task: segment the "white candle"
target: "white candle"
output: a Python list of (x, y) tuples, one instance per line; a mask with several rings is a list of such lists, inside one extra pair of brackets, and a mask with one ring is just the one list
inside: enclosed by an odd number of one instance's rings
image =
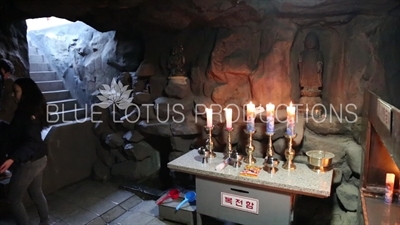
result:
[(321, 110), (320, 109), (316, 109), (315, 112), (315, 117), (319, 118), (321, 115)]
[(232, 109), (230, 108), (226, 108), (224, 109), (225, 111), (226, 127), (226, 129), (230, 130), (231, 128), (232, 130)]
[(211, 128), (213, 124), (212, 121), (212, 116), (213, 112), (212, 108), (206, 108), (207, 123), (207, 127), (210, 128)]
[(295, 134), (295, 108), (292, 104), (292, 101), (289, 106), (287, 108), (287, 135), (292, 136), (296, 135)]
[(393, 195), (394, 188), (395, 174), (391, 173), (387, 173), (386, 176), (385, 196), (384, 200), (386, 202), (384, 203), (390, 204), (392, 203)]
[(251, 101), (248, 105), (247, 103), (247, 116), (250, 117), (248, 116), (254, 117), (255, 115), (254, 116), (255, 112), (255, 106)]
[(306, 117), (308, 117), (309, 113), (309, 109), (307, 104), (306, 111)]
[(274, 116), (275, 109), (275, 105), (270, 103), (266, 105), (266, 113), (267, 119), (266, 130), (268, 134), (273, 134), (274, 132), (274, 124), (275, 114)]
[(266, 110), (267, 116), (270, 116), (274, 115), (275, 105), (271, 103), (270, 103), (266, 105)]
[(251, 102), (246, 106), (247, 116), (247, 131), (251, 132), (254, 131), (255, 131), (255, 105)]

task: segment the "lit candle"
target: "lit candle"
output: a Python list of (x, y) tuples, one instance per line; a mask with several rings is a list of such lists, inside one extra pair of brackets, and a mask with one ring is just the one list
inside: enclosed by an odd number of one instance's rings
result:
[(266, 105), (266, 113), (267, 119), (266, 130), (268, 134), (273, 134), (274, 132), (274, 124), (275, 114), (274, 116), (275, 109), (275, 105), (270, 103)]
[(247, 131), (251, 132), (255, 131), (255, 105), (251, 102), (246, 106), (247, 116)]
[(321, 110), (317, 108), (316, 110), (315, 108), (315, 114), (314, 112), (315, 116), (313, 116), (319, 118), (321, 115)]
[(246, 107), (247, 111), (247, 116), (251, 116), (254, 117), (255, 111), (255, 105), (251, 102), (247, 104), (247, 109)]
[(226, 108), (224, 109), (225, 111), (226, 127), (227, 131), (228, 130), (232, 129), (232, 109), (230, 108)]
[(292, 104), (292, 101), (289, 106), (287, 108), (287, 132), (286, 132), (288, 136), (294, 136), (295, 134), (295, 108)]
[(394, 188), (395, 174), (391, 173), (387, 173), (386, 176), (385, 196), (384, 200), (386, 202), (384, 203), (390, 204), (392, 203), (393, 193)]
[(310, 116), (309, 115), (309, 110), (308, 105), (307, 103), (306, 112), (306, 117)]
[(211, 128), (213, 124), (212, 123), (212, 116), (213, 112), (212, 108), (206, 108), (207, 123), (207, 127), (210, 128)]

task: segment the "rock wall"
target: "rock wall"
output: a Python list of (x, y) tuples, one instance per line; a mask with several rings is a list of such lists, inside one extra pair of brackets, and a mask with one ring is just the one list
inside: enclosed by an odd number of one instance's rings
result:
[[(357, 142), (356, 137), (353, 135), (357, 133), (357, 126), (360, 124), (361, 118), (354, 124), (341, 123), (337, 120), (319, 122), (321, 121), (309, 118), (306, 123), (305, 140), (301, 149), (295, 159), (298, 162), (307, 163), (306, 151), (321, 149), (332, 152), (335, 156), (332, 161), (333, 177), (332, 192), (330, 197), (326, 199), (320, 199), (309, 197), (300, 198), (295, 209), (295, 216), (297, 213), (299, 223), (316, 224), (324, 223), (325, 224), (358, 224), (357, 220), (360, 200), (359, 195), (361, 168), (363, 165), (362, 159), (363, 149)], [(314, 207), (309, 208), (310, 204)]]
[[(194, 28), (174, 31), (143, 29), (141, 34), (133, 32), (109, 32), (101, 33), (79, 22), (71, 25), (36, 32), (30, 35), (47, 47), (47, 55), (63, 75), (65, 80), (81, 99), (83, 103), (92, 103), (103, 84), (110, 84), (112, 78), (119, 76), (119, 80), (132, 90), (132, 103), (138, 108), (125, 111), (110, 108), (100, 113), (106, 114), (105, 123), (96, 125), (96, 133), (104, 145), (103, 147), (114, 160), (111, 165), (108, 160), (103, 159), (103, 170), (97, 163), (98, 171), (106, 171), (104, 165), (113, 171), (114, 164), (127, 166), (126, 160), (134, 162), (136, 166), (143, 162), (126, 152), (136, 148), (143, 149), (155, 137), (167, 138), (169, 160), (177, 157), (194, 147), (199, 147), (204, 141), (204, 121), (203, 111), (196, 106), (220, 105), (216, 112), (232, 103), (240, 107), (252, 100), (257, 105), (271, 102), (277, 105), (298, 102), (300, 95), (298, 64), (300, 52), (304, 50), (303, 42), (307, 32), (314, 31), (319, 36), (320, 48), (324, 56), (323, 77), (323, 102), (327, 107), (331, 105), (338, 112), (342, 111), (344, 116), (359, 115), (363, 104), (363, 96), (364, 88), (370, 88), (386, 99), (393, 99), (394, 93), (399, 93), (390, 81), (397, 78), (398, 65), (393, 63), (399, 53), (394, 50), (389, 51), (392, 57), (386, 57), (380, 49), (387, 40), (394, 40), (397, 30), (389, 31), (399, 19), (390, 14), (385, 16), (346, 16), (330, 17), (323, 22), (319, 19), (282, 18), (273, 16), (267, 17), (261, 21), (238, 24), (229, 28)], [(172, 83), (168, 78), (169, 72), (168, 62), (173, 46), (182, 45), (185, 59), (183, 70), (187, 77), (187, 84), (180, 85)], [(214, 135), (216, 146), (223, 151), (226, 143), (225, 132), (222, 132), (224, 119), (221, 111), (221, 119), (216, 118)], [(273, 137), (276, 153), (281, 156), (285, 148), (285, 141), (283, 137), (284, 125), (277, 123), (277, 134)], [(255, 137), (256, 153), (260, 156), (264, 155), (265, 138), (262, 134), (265, 128), (261, 120), (256, 120), (256, 126), (262, 131)], [(242, 120), (235, 124), (236, 131), (233, 135), (234, 145), (243, 151), (245, 144), (239, 131), (244, 124)], [(295, 144), (298, 150), (302, 148), (305, 121), (298, 121), (298, 137)], [(151, 147), (152, 154), (156, 168), (160, 168), (158, 157), (162, 150)], [(181, 114), (170, 114), (173, 104), (182, 104)], [(140, 174), (124, 174), (125, 177), (141, 178), (145, 176)], [(180, 116), (185, 118), (182, 124), (173, 121)], [(349, 103), (354, 105), (348, 109), (355, 114), (344, 111)], [(151, 169), (142, 174), (150, 174), (156, 172)], [(320, 129), (330, 132), (327, 126)], [(240, 109), (237, 115), (244, 116)], [(276, 116), (286, 118), (284, 114)]]
[[(94, 132), (100, 141), (96, 146), (97, 158), (93, 166), (96, 178), (103, 181), (113, 177), (132, 180), (145, 179), (160, 170), (164, 179), (169, 176), (166, 163), (191, 149), (204, 145), (205, 137), (203, 112), (199, 105), (218, 104), (217, 111), (229, 104), (241, 106), (251, 100), (257, 104), (299, 102), (300, 93), (298, 65), (299, 54), (303, 49), (304, 38), (311, 30), (318, 35), (324, 59), (322, 101), (327, 106), (332, 105), (336, 111), (345, 110), (342, 106), (354, 104), (350, 109), (354, 114), (344, 111), (344, 116), (360, 114), (363, 103), (363, 90), (367, 87), (395, 106), (400, 107), (399, 90), (396, 86), (400, 78), (399, 23), (399, 2), (394, 0), (374, 1), (335, 1), (329, 0), (301, 2), (292, 0), (250, 1), (183, 1), (173, 0), (123, 1), (116, 3), (109, 1), (94, 2), (78, 1), (73, 4), (62, 4), (63, 8), (48, 3), (43, 6), (32, 1), (16, 0), (13, 5), (0, 4), (1, 18), (14, 19), (51, 14), (84, 21), (105, 33), (101, 33), (79, 21), (72, 25), (37, 32), (30, 37), (42, 46), (48, 59), (64, 79), (68, 87), (81, 104), (91, 104), (99, 95), (98, 89), (116, 77), (132, 91), (132, 103), (138, 108), (120, 111), (113, 106), (106, 108), (96, 108), (96, 112), (100, 112), (99, 122), (94, 122)], [(297, 124), (295, 146), (297, 153), (295, 162), (306, 163), (305, 151), (328, 148), (334, 153), (334, 182), (332, 195), (326, 209), (322, 214), (332, 224), (355, 223), (362, 150), (359, 144), (359, 119), (352, 123), (338, 121), (319, 123), (300, 119)], [(6, 20), (1, 26), (4, 36), (2, 56), (11, 59), (26, 76), (28, 67), (24, 23), (7, 24)], [(168, 61), (173, 47), (179, 45), (184, 47), (185, 63), (183, 69), (188, 78), (186, 83), (175, 83), (168, 79), (169, 71)], [(214, 120), (213, 138), (217, 151), (225, 150), (226, 134), (223, 130), (224, 120), (223, 116)], [(276, 133), (273, 138), (276, 157), (281, 159), (286, 145), (284, 137), (285, 123), (276, 122)], [(257, 156), (265, 156), (265, 124), (257, 118), (256, 125), (258, 131), (254, 138)], [(242, 130), (244, 123), (240, 121), (234, 124), (233, 147), (243, 154), (245, 139)], [(320, 223), (319, 204), (314, 204), (315, 210), (309, 210), (306, 199), (304, 208), (310, 214), (304, 223), (313, 224)], [(180, 104), (183, 108), (179, 113), (170, 114), (172, 105)], [(281, 120), (287, 116), (281, 112), (276, 117)], [(243, 119), (242, 111), (236, 112)]]
[(92, 169), (96, 159), (96, 145), (97, 141), (91, 130), (92, 125), (91, 121), (84, 121), (86, 122), (58, 125), (51, 128), (45, 139), (48, 147), (48, 162), (43, 175), (43, 191), (47, 194), (52, 193), (64, 187), (85, 179), (86, 179), (92, 175)]
[(33, 43), (41, 49), (52, 67), (65, 82), (66, 88), (70, 90), (73, 97), (77, 99), (80, 104), (85, 104), (90, 106), (92, 102), (92, 96), (97, 94), (100, 87), (104, 84), (110, 84), (112, 79), (120, 74), (120, 71), (135, 71), (142, 57), (142, 49), (140, 39), (134, 35), (118, 35), (116, 31), (100, 32), (82, 22), (79, 22), (41, 30), (29, 31), (28, 36)]
[(15, 0), (11, 3), (7, 1), (0, 3), (1, 12), (0, 17), (3, 20), (15, 20), (53, 15), (74, 21), (78, 20), (83, 21), (101, 31), (116, 30), (127, 27), (142, 29), (150, 25), (159, 28), (165, 28), (177, 30), (203, 25), (210, 27), (231, 27), (240, 26), (250, 21), (257, 22), (270, 15), (280, 17), (303, 18), (319, 18), (320, 22), (329, 21), (330, 17), (362, 14), (373, 15), (381, 15), (399, 6), (399, 2), (395, 0), (355, 0), (350, 2), (346, 0), (310, 0), (305, 2), (296, 0), (239, 0), (235, 1), (229, 0), (189, 0), (185, 1), (179, 0), (148, 0), (114, 1), (103, 0), (95, 1), (73, 0), (63, 0), (62, 4), (43, 0), (32, 1), (22, 0)]
[(381, 25), (374, 30), (372, 30), (377, 32), (369, 32), (375, 34), (374, 37), (377, 42), (377, 47), (375, 43), (373, 46), (376, 46), (378, 58), (375, 60), (381, 62), (382, 66), (384, 69), (386, 89), (382, 90), (377, 94), (382, 95), (385, 101), (389, 102), (398, 108), (400, 108), (400, 104), (399, 91), (397, 85), (400, 81), (400, 54), (398, 44), (398, 38), (400, 34), (400, 10), (392, 12), (386, 21), (382, 21)]
[[(313, 20), (309, 21), (301, 19), (268, 18), (259, 23), (249, 23), (231, 28), (222, 28), (210, 30), (185, 30), (174, 36), (163, 33), (147, 34), (146, 39), (146, 45), (145, 64), (154, 64), (154, 75), (166, 76), (167, 72), (164, 64), (174, 43), (183, 44), (187, 61), (185, 70), (189, 75), (192, 85), (192, 91), (197, 95), (209, 97), (217, 104), (226, 105), (230, 103), (241, 105), (251, 100), (257, 105), (271, 102), (275, 104), (287, 103), (291, 101), (298, 102), (300, 96), (299, 75), (297, 64), (300, 52), (304, 49), (303, 43), (305, 35), (311, 31), (316, 32), (320, 40), (320, 49), (323, 53), (325, 60), (323, 71), (323, 102), (326, 107), (332, 106), (336, 111), (343, 111), (345, 115), (352, 115), (345, 110), (346, 105), (355, 104), (347, 109), (359, 115), (363, 104), (363, 93), (365, 88), (369, 88), (390, 102), (397, 103), (394, 93), (400, 94), (390, 81), (398, 79), (399, 65), (394, 63), (399, 61), (398, 45), (394, 40), (398, 31), (398, 25), (394, 25), (400, 20), (394, 15), (389, 15), (382, 17), (361, 16), (351, 17), (334, 17), (324, 23)], [(391, 57), (385, 56), (382, 52), (383, 42), (391, 41), (393, 48), (388, 49)], [(208, 41), (204, 41), (204, 37), (209, 37)], [(203, 93), (198, 86), (203, 86)]]
[(0, 57), (5, 58), (11, 61), (15, 68), (15, 76), (20, 77), (29, 77), (29, 69), (28, 50), (28, 46), (26, 38), (26, 33), (27, 27), (25, 21), (21, 21), (9, 22), (5, 21), (0, 24)]
[[(14, 74), (17, 77), (29, 77), (29, 70), (28, 49), (28, 45), (26, 37), (26, 31), (27, 27), (25, 21), (19, 21), (11, 22), (3, 21), (0, 24), (0, 57), (9, 60), (14, 66), (15, 71)], [(12, 118), (10, 110), (6, 110), (6, 118)], [(3, 91), (3, 87), (0, 87), (0, 91)], [(9, 132), (4, 130), (1, 132)], [(1, 156), (2, 158), (5, 156)]]
[[(267, 18), (257, 24), (253, 22), (230, 28), (198, 29), (188, 29), (177, 32), (168, 32), (144, 30), (143, 37), (133, 32), (108, 32), (102, 33), (80, 22), (60, 27), (30, 33), (29, 37), (46, 48), (48, 57), (57, 71), (65, 78), (68, 87), (82, 103), (90, 103), (90, 97), (103, 84), (109, 84), (112, 78), (124, 71), (135, 72), (141, 62), (143, 66), (138, 73), (151, 73), (140, 77), (154, 75), (166, 77), (168, 73), (167, 62), (173, 45), (183, 44), (186, 60), (185, 69), (190, 79), (193, 95), (209, 97), (216, 103), (222, 105), (233, 104), (242, 105), (251, 100), (257, 104), (298, 102), (300, 96), (298, 62), (299, 54), (304, 48), (303, 43), (305, 35), (311, 31), (316, 32), (320, 40), (320, 49), (323, 53), (325, 60), (323, 71), (323, 102), (328, 108), (331, 104), (336, 111), (341, 110), (348, 114), (344, 108), (347, 104), (355, 104), (348, 109), (357, 114), (361, 112), (364, 88), (369, 88), (394, 105), (398, 104), (395, 96), (399, 94), (391, 81), (397, 79), (399, 71), (397, 62), (400, 58), (395, 38), (398, 32), (398, 17), (390, 15), (382, 16), (334, 17), (324, 23), (301, 19)], [(392, 43), (392, 48), (385, 47), (388, 42)]]

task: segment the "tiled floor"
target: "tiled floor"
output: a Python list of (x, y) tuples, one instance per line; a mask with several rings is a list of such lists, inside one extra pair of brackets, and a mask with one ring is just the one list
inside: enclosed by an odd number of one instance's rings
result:
[[(60, 224), (64, 225), (68, 224), (75, 225), (85, 224), (96, 225), (108, 224), (123, 225), (171, 225), (175, 223), (165, 221), (161, 221), (157, 218), (158, 214), (158, 208), (154, 201), (144, 201), (133, 193), (119, 189), (116, 185), (109, 183), (101, 183), (91, 180), (87, 180), (63, 189), (52, 194), (47, 197), (49, 208), (50, 216), (52, 224)], [(27, 210), (31, 218), (32, 224), (38, 224), (39, 220), (35, 206), (29, 206)], [(0, 225), (12, 225), (17, 224), (10, 218), (6, 219), (0, 219)]]

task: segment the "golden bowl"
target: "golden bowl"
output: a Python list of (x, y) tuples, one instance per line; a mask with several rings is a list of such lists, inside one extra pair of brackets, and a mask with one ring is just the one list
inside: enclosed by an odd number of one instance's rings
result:
[(317, 172), (324, 172), (328, 170), (332, 163), (332, 161), (335, 156), (333, 153), (327, 151), (319, 150), (312, 150), (307, 152), (306, 151), (307, 158), (308, 156), (308, 161), (311, 166), (313, 166), (312, 170), (316, 171)]

